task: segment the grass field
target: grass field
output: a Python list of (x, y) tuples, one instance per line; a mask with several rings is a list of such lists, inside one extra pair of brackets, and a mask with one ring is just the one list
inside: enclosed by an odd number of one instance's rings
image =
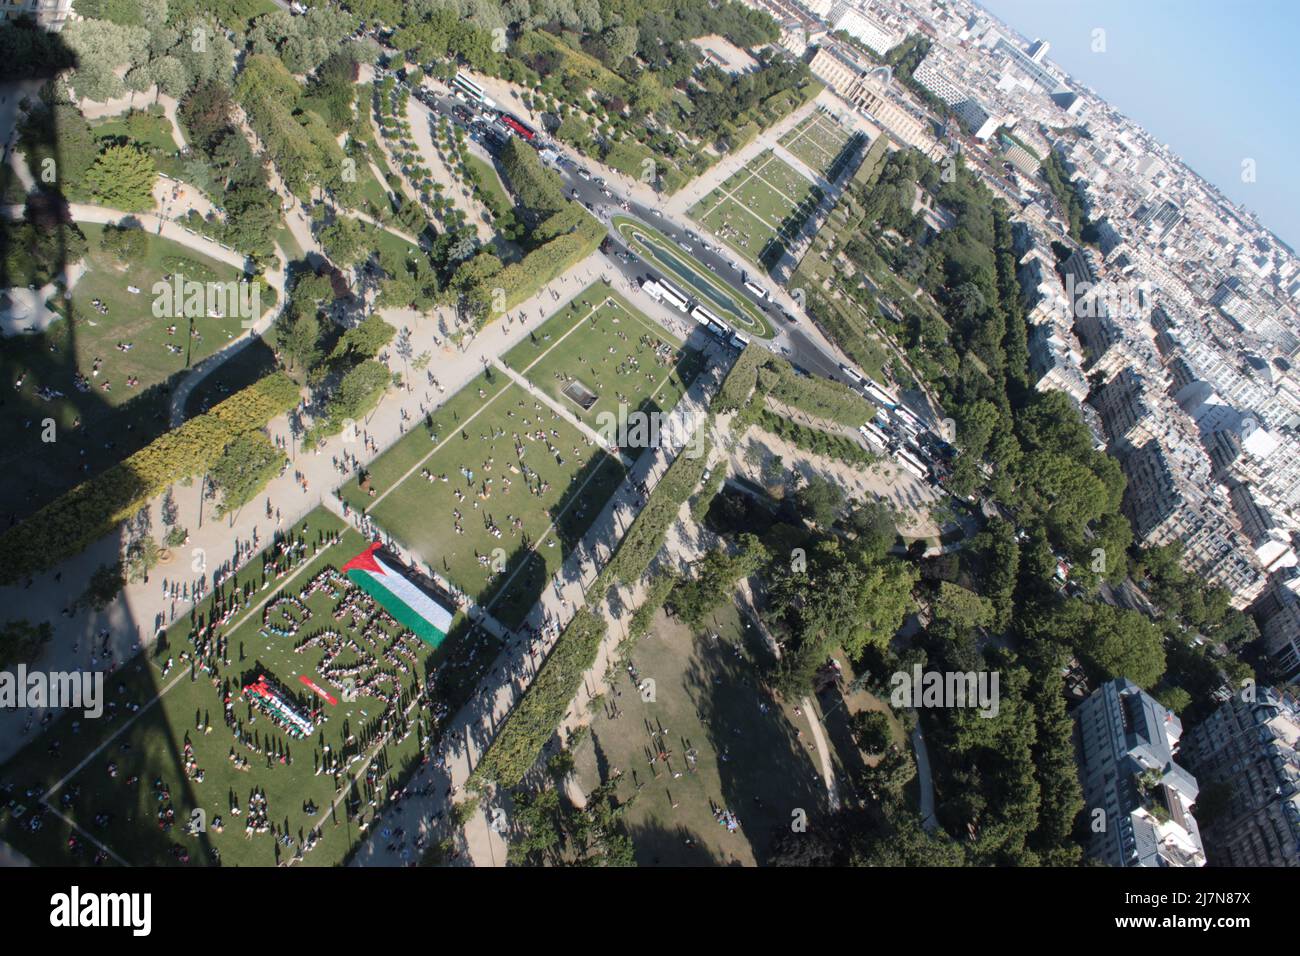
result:
[[(699, 634), (661, 612), (630, 655), (640, 680), (654, 680), (654, 701), (646, 702), (625, 670), (615, 680), (619, 697), (607, 699), (591, 725), (590, 741), (576, 749), (576, 772), (584, 793), (614, 776), (619, 802), (631, 800), (622, 818), (633, 840), (638, 864), (667, 866), (763, 864), (775, 827), (789, 827), (795, 810), (805, 810), (811, 829), (826, 812), (826, 797), (807, 720), (793, 715), (760, 687), (760, 663), (770, 658), (757, 629), (748, 626), (733, 602), (720, 607)], [(715, 806), (734, 812), (741, 826), (730, 833), (713, 814)], [(668, 761), (650, 761), (658, 746), (667, 749)], [(694, 770), (686, 758), (694, 750)]]
[(515, 628), (524, 620), (553, 573), (585, 531), (624, 476), (623, 464), (596, 446), (558, 414), (495, 370), (463, 389), (383, 455), (368, 471), (369, 489), (354, 479), (339, 490), (346, 502), (369, 513), (381, 528), (422, 558), (434, 570), (490, 610), (505, 626)]
[(851, 133), (829, 115), (818, 110), (807, 117), (780, 139), (781, 145), (819, 174), (825, 175), (850, 139)]
[[(594, 429), (604, 414), (618, 416), (620, 406), (649, 413), (670, 413), (702, 366), (702, 354), (693, 349), (684, 349), (681, 342), (635, 310), (605, 282), (591, 286), (504, 356), (505, 365), (520, 373)], [(573, 378), (598, 396), (587, 410), (563, 392)], [(629, 457), (638, 457), (644, 448), (624, 448)]]
[(698, 202), (689, 214), (751, 262), (760, 263), (770, 244), (787, 238), (804, 219), (803, 212), (818, 201), (814, 185), (769, 150), (757, 157)]
[[(150, 440), (166, 425), (157, 418), (166, 402), (155, 387), (232, 341), (241, 331), (239, 317), (196, 317), (192, 336), (186, 318), (158, 318), (153, 315), (153, 284), (172, 272), (201, 282), (235, 280), (241, 272), (167, 239), (147, 234), (145, 255), (124, 265), (99, 250), (103, 226), (81, 223), (89, 248), (85, 261), (86, 271), (73, 287), (70, 299), (50, 301), (66, 318), (53, 322), (44, 333), (6, 339), (0, 354), (0, 379), (7, 383), (4, 415), (0, 421), (0, 492), (8, 510), (25, 513), (88, 475), (116, 462)], [(58, 440), (42, 442), (39, 426), (47, 417), (55, 422)], [(108, 310), (106, 316), (93, 307), (95, 298)], [(118, 350), (117, 343), (133, 343), (129, 351)], [(87, 391), (77, 389), (78, 373)], [(262, 296), (263, 309), (271, 303)]]
[[(0, 779), (15, 785), (0, 802), (0, 834), (38, 864), (88, 863), (102, 842), (113, 861), (139, 865), (178, 864), (180, 848), (197, 864), (272, 865), (292, 858), (315, 827), (320, 841), (300, 862), (313, 866), (338, 865), (361, 833), (360, 821), (386, 800), (389, 786), (426, 751), (441, 719), (459, 709), (494, 656), (495, 639), (470, 631), (460, 614), (448, 638), (435, 651), (404, 629), (336, 570), (363, 547), (363, 538), (320, 509), (293, 528), (287, 542), (292, 549), (265, 572), (259, 559), (225, 586), (224, 604), (214, 610), (212, 598), (200, 605), (197, 630), (186, 618), (168, 631), (165, 646), (137, 656), (105, 679), (105, 716), (92, 721), (71, 710), (2, 769)], [(319, 706), (316, 729), (305, 739), (292, 739), (244, 699), (241, 688), (263, 673), (281, 683), (303, 711)], [(277, 831), (245, 834), (253, 789), (266, 794), (266, 823)], [(197, 808), (206, 815), (206, 832), (187, 836), (185, 826)], [(304, 675), (338, 699), (335, 705), (319, 699), (298, 680)], [(205, 648), (203, 622), (215, 619), (224, 650), (212, 639)], [(30, 787), (41, 786), (56, 811), (42, 814)], [(67, 848), (73, 830), (65, 816), (82, 827), (74, 853)], [(387, 711), (394, 732), (382, 740), (378, 724)], [(173, 825), (164, 831), (158, 816), (171, 807)], [(356, 700), (343, 699), (347, 676), (352, 677)], [(410, 693), (417, 680), (432, 687), (418, 698)], [(232, 709), (223, 709), (223, 694), (231, 695)]]

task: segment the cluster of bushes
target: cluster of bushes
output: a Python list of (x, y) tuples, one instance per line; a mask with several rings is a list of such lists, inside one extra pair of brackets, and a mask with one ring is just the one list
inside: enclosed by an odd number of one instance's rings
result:
[(817, 417), (855, 428), (875, 417), (875, 407), (857, 391), (839, 382), (824, 377), (802, 377), (796, 374), (788, 361), (772, 355), (758, 372), (758, 385), (760, 390), (785, 404)]
[(263, 378), (174, 430), (166, 432), (121, 462), (67, 492), (23, 522), (0, 535), (0, 579), (9, 584), (26, 574), (46, 569), (67, 558), (80, 553), (132, 515), (172, 483), (210, 468), (230, 442), (239, 436), (264, 428), (268, 421), (292, 408), (299, 401), (299, 386), (280, 372)]
[(766, 408), (762, 408), (758, 413), (756, 423), (758, 427), (779, 437), (810, 453), (840, 461), (850, 465), (869, 465), (877, 459), (857, 443), (847, 437), (797, 423)]

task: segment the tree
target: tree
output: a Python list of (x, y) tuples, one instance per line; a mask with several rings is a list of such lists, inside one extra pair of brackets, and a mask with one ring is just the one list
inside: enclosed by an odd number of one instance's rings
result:
[(15, 665), (34, 663), (38, 657), (42, 646), (52, 640), (52, 628), (48, 621), (34, 625), (25, 619), (7, 621), (0, 629), (0, 668), (7, 668)]
[(116, 598), (125, 585), (124, 567), (120, 561), (110, 565), (100, 564), (92, 574), (86, 590), (80, 599), (81, 603), (97, 611), (101, 611)]
[(108, 207), (129, 211), (138, 211), (153, 208), (152, 188), (158, 176), (153, 160), (148, 154), (128, 144), (107, 147), (87, 173), (86, 179), (90, 192), (97, 202)]
[(288, 360), (289, 369), (300, 368), (306, 369), (316, 364), (320, 357), (318, 345), (321, 334), (320, 322), (314, 311), (299, 313), (292, 317), (282, 316), (275, 326), (276, 347)]
[(120, 263), (128, 263), (142, 259), (146, 252), (148, 241), (144, 232), (141, 228), (109, 225), (104, 230), (101, 236), (100, 244), (102, 249)]
[(853, 714), (850, 720), (850, 729), (859, 747), (870, 754), (884, 753), (892, 741), (891, 726), (888, 718), (883, 712), (867, 710)]
[(125, 553), (125, 562), (128, 579), (133, 583), (148, 582), (148, 575), (150, 570), (157, 565), (159, 558), (159, 548), (155, 539), (150, 535), (146, 535), (133, 540), (127, 547)]
[(819, 527), (826, 528), (833, 524), (843, 506), (845, 498), (843, 490), (840, 486), (818, 475), (814, 475), (808, 481), (794, 496), (796, 510), (800, 517), (810, 520)]
[(328, 256), (337, 265), (344, 268), (353, 266), (362, 260), (369, 253), (365, 246), (365, 232), (359, 221), (347, 216), (340, 215), (333, 223), (322, 230), (320, 236), (321, 245)]
[(942, 580), (939, 584), (939, 593), (933, 605), (933, 614), (936, 623), (949, 634), (966, 632), (979, 628), (986, 628), (992, 624), (995, 616), (992, 603), (986, 598), (958, 585)]

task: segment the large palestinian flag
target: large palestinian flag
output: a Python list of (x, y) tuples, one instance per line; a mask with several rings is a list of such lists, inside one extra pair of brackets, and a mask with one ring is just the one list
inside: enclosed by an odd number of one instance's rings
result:
[(374, 542), (343, 566), (342, 571), (396, 619), (430, 646), (436, 647), (446, 638), (454, 614), (406, 576), (402, 567), (393, 557), (382, 551), (380, 542)]

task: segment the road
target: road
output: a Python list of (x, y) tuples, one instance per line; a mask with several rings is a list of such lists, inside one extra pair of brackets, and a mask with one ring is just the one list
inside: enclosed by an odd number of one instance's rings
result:
[[(622, 190), (616, 182), (603, 180), (566, 156), (559, 164), (551, 164), (562, 180), (566, 196), (581, 203), (608, 225), (611, 237), (622, 247), (622, 239), (609, 222), (615, 212), (649, 225), (680, 245), (686, 243), (693, 258), (731, 288), (733, 296), (750, 302), (761, 310), (777, 334), (771, 343), (773, 348), (803, 370), (853, 385), (840, 369), (840, 359), (817, 341), (801, 327), (807, 318), (790, 322), (777, 305), (760, 300), (744, 287), (748, 279), (770, 290), (772, 283), (755, 265), (747, 267), (728, 250), (705, 242), (694, 230), (693, 224), (682, 223), (674, 214), (665, 211), (665, 201), (650, 206)], [(438, 93), (425, 86), (421, 90), (422, 102), (430, 111), (474, 132), (453, 111), (456, 106), (473, 111), (473, 107), (449, 95)], [(610, 256), (610, 267), (633, 284), (654, 276), (645, 264)], [(484, 150), (484, 155), (494, 159), (489, 143), (477, 136), (470, 142)]]

